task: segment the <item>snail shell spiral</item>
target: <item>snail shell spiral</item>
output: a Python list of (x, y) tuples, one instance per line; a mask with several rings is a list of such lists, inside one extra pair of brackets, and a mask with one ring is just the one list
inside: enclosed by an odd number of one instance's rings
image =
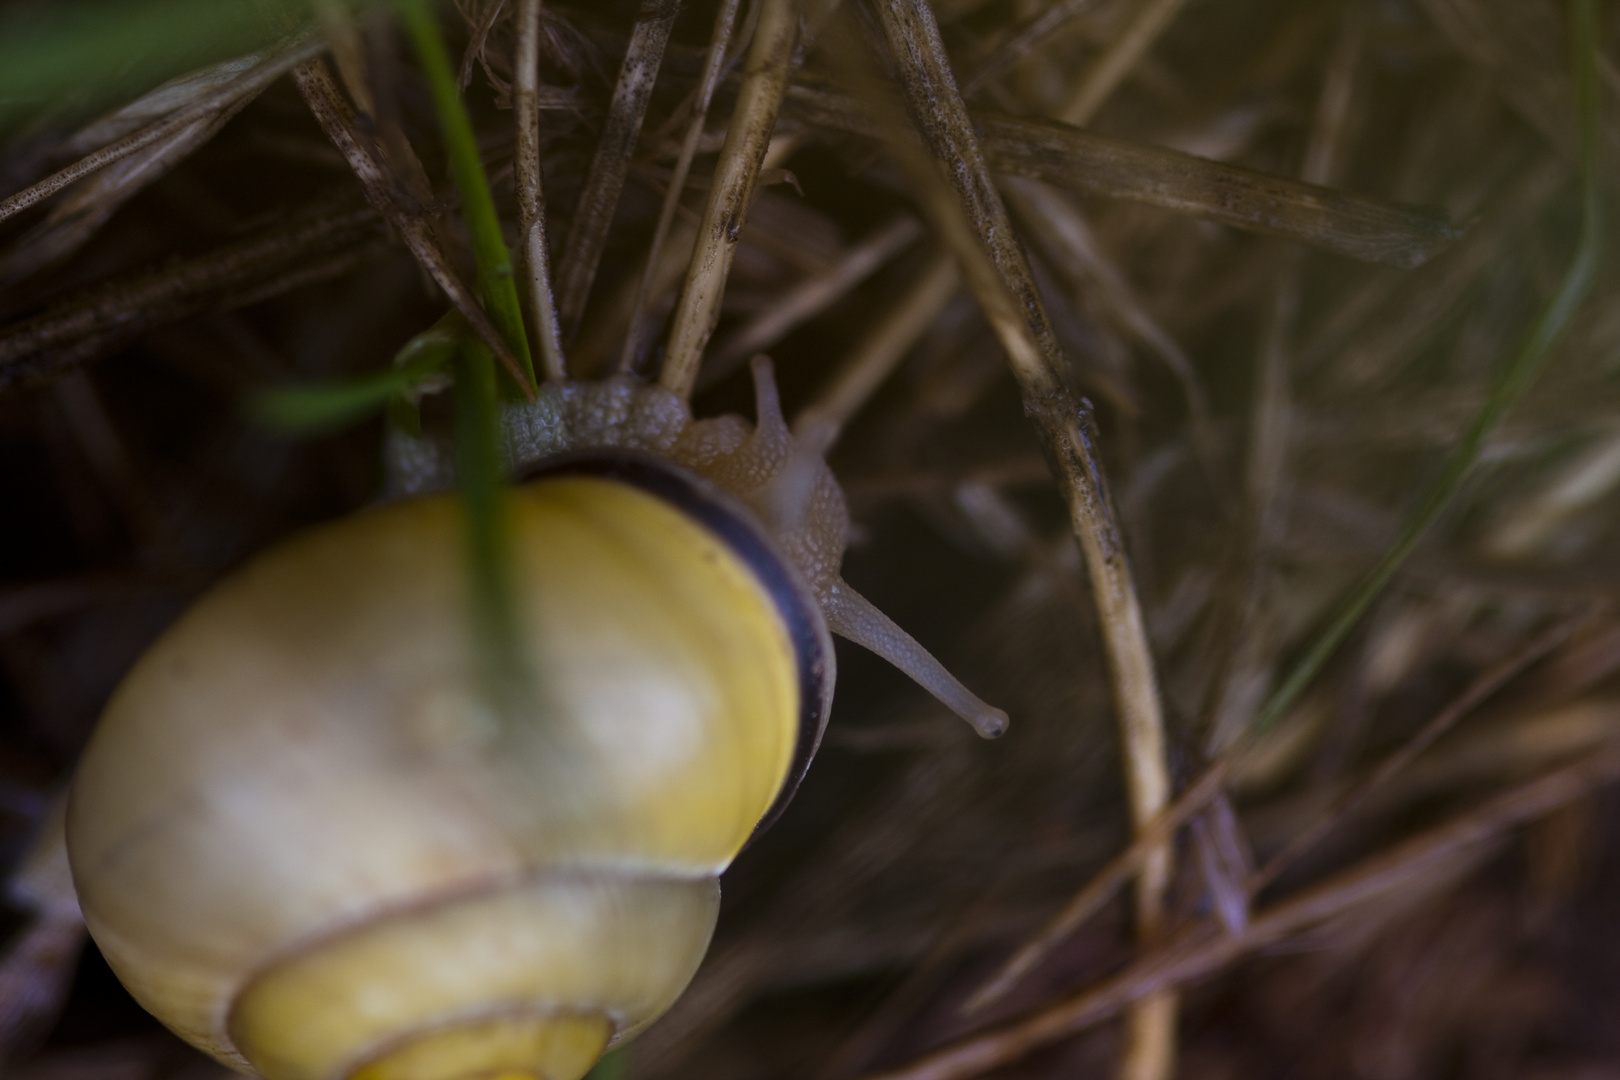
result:
[[(276, 1080), (430, 1080), (504, 1074), (576, 1080), (610, 1043), (626, 1039), (669, 1006), (696, 970), (716, 920), (719, 875), (777, 799), (818, 730), (830, 684), (826, 632), (812, 604), (794, 605), (784, 566), (749, 562), (769, 549), (726, 538), (669, 499), (623, 478), (564, 472), (518, 487), (511, 502), (517, 584), (527, 657), (545, 694), (538, 738), (507, 730), (480, 704), (464, 611), (460, 506), (451, 495), (405, 500), (314, 531), (262, 556), (205, 597), (142, 659), (116, 694), (80, 766), (69, 810), (69, 849), (87, 923), (110, 963), (138, 1000), (183, 1037), (229, 1063)], [(563, 783), (552, 752), (561, 744), (569, 775)]]
[(873, 646), (990, 734), (1006, 723), (837, 576), (848, 524), (841, 490), (818, 455), (797, 444), (783, 424), (768, 366), (756, 365), (759, 422), (693, 419), (680, 398), (630, 380), (554, 385), (505, 420), (516, 484), (505, 512), (520, 646), (535, 689), (517, 719), (485, 704), (467, 591), (462, 503), (444, 491), (446, 456), (425, 439), (394, 446), (390, 459), (397, 500), (311, 531), (266, 552), (211, 590), (146, 653), (115, 693), (79, 765), (68, 809), (68, 851), (85, 921), (110, 964), (138, 1001), (181, 1036), (229, 1065), (275, 1080), (578, 1080), (607, 1048), (629, 1038), (673, 1004), (701, 962), (717, 917), (719, 873), (791, 793), (817, 745), (830, 708), (834, 671), (828, 627)]

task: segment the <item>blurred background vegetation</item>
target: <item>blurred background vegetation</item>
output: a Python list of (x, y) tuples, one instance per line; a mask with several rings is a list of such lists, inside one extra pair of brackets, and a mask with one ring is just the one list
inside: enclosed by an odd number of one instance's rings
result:
[[(698, 413), (749, 412), (748, 355), (773, 356), (791, 417), (851, 359), (885, 348), (898, 365), (853, 418), (831, 455), (857, 522), (845, 576), (1014, 720), (1006, 739), (983, 744), (886, 664), (840, 643), (837, 703), (822, 754), (787, 816), (730, 872), (717, 942), (686, 999), (611, 1066), (625, 1076), (835, 1080), (903, 1066), (980, 1030), (1069, 1016), (968, 1076), (1088, 1075), (1115, 1070), (1129, 998), (1179, 987), (1175, 1047), (1183, 1076), (1597, 1078), (1620, 1070), (1620, 802), (1607, 782), (1620, 776), (1620, 265), (1606, 260), (1535, 382), (1495, 430), (1439, 521), (1292, 705), (1262, 733), (1252, 721), (1363, 574), (1393, 545), (1561, 283), (1582, 239), (1612, 255), (1614, 230), (1584, 215), (1569, 5), (1542, 0), (934, 0), (933, 14), (1064, 357), (1063, 384), (1089, 399), (1157, 670), (1174, 784), (1195, 791), (1157, 938), (1138, 942), (1128, 890), (1112, 893), (999, 1003), (969, 1014), (963, 1003), (1132, 841), (1103, 636), (1064, 502), (975, 293), (952, 277), (940, 223), (826, 41), (839, 25), (883, 55), (877, 4), (808, 2), (790, 83), (694, 400)], [(303, 439), (253, 420), (250, 404), (268, 388), (374, 374), (445, 312), (445, 300), (317, 123), (288, 72), (337, 38), (362, 63), (363, 130), (401, 166), (393, 182), (467, 281), (475, 267), (429, 90), (391, 10), (185, 0), (114, 4), (11, 1), (0, 6), (0, 194), (50, 191), (0, 223), (0, 867), (21, 861), (110, 690), (143, 648), (209, 583), (289, 531), (360, 508), (381, 494), (383, 418)], [(636, 370), (654, 372), (741, 76), (735, 55), (718, 88), (662, 261), (644, 276), (649, 242), (685, 136), (717, 5), (690, 0), (674, 19), (591, 289), (561, 327), (572, 374), (611, 371), (634, 326)], [(139, 1011), (68, 918), (55, 927), (16, 876), (0, 935), (0, 1071), (27, 1080), (203, 1080), (220, 1074)], [(594, 1), (543, 5), (539, 71), (541, 160), (553, 255), (561, 261), (629, 43), (654, 6)], [(462, 0), (439, 10), (509, 242), (517, 241), (512, 99), (516, 2)], [(1620, 7), (1597, 3), (1598, 176), (1606, 197), (1620, 174)], [(139, 136), (140, 148), (51, 188), (49, 177)], [(1087, 129), (1073, 140), (1018, 124), (1044, 116)], [(734, 53), (759, 16), (742, 4)]]

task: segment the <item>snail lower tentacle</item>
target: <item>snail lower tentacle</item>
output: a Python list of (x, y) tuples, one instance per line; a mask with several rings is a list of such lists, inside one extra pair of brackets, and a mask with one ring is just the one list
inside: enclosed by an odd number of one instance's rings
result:
[(969, 723), (982, 738), (998, 738), (1006, 732), (1010, 721), (1007, 713), (984, 702), (965, 687), (928, 651), (873, 604), (839, 579), (834, 583), (822, 608), (830, 630), (874, 652), (908, 675), (943, 704)]

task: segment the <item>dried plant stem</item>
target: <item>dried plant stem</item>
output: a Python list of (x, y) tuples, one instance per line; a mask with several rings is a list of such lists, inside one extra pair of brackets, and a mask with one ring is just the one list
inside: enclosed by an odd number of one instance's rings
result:
[[(570, 349), (576, 371), (580, 376), (608, 368), (607, 359), (624, 340), (647, 269), (643, 267), (641, 271), (620, 280), (610, 297), (594, 306), (572, 343)], [(689, 263), (698, 225), (688, 216), (682, 215), (675, 219), (651, 269), (645, 300), (638, 324), (631, 329), (641, 341), (666, 316)]]
[(1398, 539), (1357, 586), (1259, 712), (1254, 725), (1262, 730), (1277, 721), (1292, 705), (1416, 547), (1458, 491), (1507, 411), (1528, 389), (1594, 284), (1601, 256), (1602, 214), (1598, 164), (1598, 106), (1596, 68), (1597, 34), (1591, 0), (1572, 0), (1572, 42), (1581, 139), (1582, 226), (1577, 249), (1556, 294), (1541, 314), (1525, 341), (1501, 374), (1486, 401), (1447, 458), (1439, 476), (1426, 492)]
[[(1074, 529), (1084, 555), (1102, 628), (1113, 694), (1121, 728), (1131, 818), (1137, 831), (1148, 829), (1170, 798), (1161, 702), (1142, 612), (1096, 447), (1089, 403), (1074, 399), (1060, 377), (1066, 365), (960, 95), (933, 13), (922, 0), (873, 0), (905, 93), (910, 113), (957, 199), (954, 208), (933, 199), (944, 235), (952, 239), (972, 285), (1007, 350), (1023, 394), (1025, 410), (1037, 424), (1064, 491)], [(1132, 1008), (1122, 1060), (1123, 1076), (1145, 1080), (1167, 1076), (1174, 1058), (1176, 1002), (1168, 993)], [(1136, 912), (1141, 939), (1149, 942), (1159, 933), (1172, 866), (1172, 850), (1167, 842), (1146, 856), (1137, 879)], [(940, 186), (937, 176), (925, 165), (920, 171), (929, 188)], [(993, 270), (975, 272), (987, 252)]]
[(1387, 756), (1370, 775), (1338, 796), (1251, 877), (1249, 894), (1256, 895), (1332, 829), (1460, 721), (1528, 667), (1552, 652), (1590, 622), (1599, 609), (1590, 608), (1574, 616), (1561, 620), (1495, 664), (1485, 669), (1457, 696), (1396, 751)]
[(484, 55), (490, 32), (505, 8), (506, 0), (489, 0), (471, 27), (471, 32), (459, 67), (456, 73), (456, 88), (463, 93), (470, 87), (474, 61), (485, 60), (486, 75), (491, 73)]
[(1205, 394), (1190, 359), (1173, 338), (1146, 311), (1123, 274), (1101, 252), (1087, 222), (1061, 193), (1040, 182), (1011, 176), (1004, 181), (1003, 192), (1015, 209), (1031, 226), (1035, 242), (1076, 291), (1092, 288), (1129, 332), (1158, 356), (1180, 385), (1185, 400), (1194, 444), (1212, 477), (1217, 475), (1218, 447)]
[(1225, 757), (1216, 761), (1199, 779), (1187, 787), (1147, 828), (1139, 831), (1130, 845), (1095, 874), (1070, 902), (963, 1004), (962, 1011), (970, 1015), (1000, 1000), (1106, 903), (1117, 890), (1133, 878), (1153, 853), (1165, 846), (1185, 823), (1203, 811), (1223, 790), (1231, 758)]
[(981, 88), (1014, 66), (1034, 48), (1050, 39), (1071, 21), (1094, 6), (1098, 0), (1057, 0), (1042, 11), (994, 51), (963, 84), (962, 91), (964, 98), (971, 97)]
[[(1008, 299), (1019, 313), (1028, 312), (1030, 317), (1015, 317), (1022, 330), (1013, 332), (1020, 343), (1009, 355), (1022, 385), (1039, 393), (1056, 388), (1065, 362), (1024, 254), (990, 174), (989, 167), (963, 104), (932, 11), (912, 0), (874, 0), (889, 52), (898, 70), (911, 120), (918, 128), (924, 144), (946, 176), (954, 197), (935, 210), (948, 212), (958, 222), (964, 212), (967, 220), (951, 231), (963, 234), (980, 263), (988, 254), (994, 273), (978, 284), (970, 270), (969, 279), (983, 304), (983, 288), (1012, 293)], [(928, 175), (933, 176), (934, 165), (925, 165)], [(1005, 343), (1006, 331), (996, 326)]]
[(733, 116), (719, 158), (670, 336), (659, 382), (682, 396), (691, 395), (704, 349), (718, 319), (725, 283), (782, 102), (798, 27), (797, 0), (759, 0), (762, 6)]
[(530, 320), (537, 339), (544, 377), (552, 381), (566, 378), (567, 370), (550, 274), (550, 261), (542, 183), (539, 137), (538, 74), (541, 0), (520, 0), (517, 13), (518, 41), (513, 97), (516, 128), (515, 170), (524, 264), (528, 272), (527, 291)]
[[(1061, 392), (1042, 399), (1034, 412), (1051, 456), (1061, 471), (1073, 526), (1084, 553), (1104, 638), (1113, 694), (1121, 728), (1127, 791), (1134, 830), (1147, 830), (1169, 800), (1170, 787), (1161, 701), (1141, 608), (1097, 451), (1089, 404), (1066, 402)], [(1176, 1009), (1172, 993), (1147, 997), (1130, 1011), (1119, 1075), (1137, 1080), (1167, 1076), (1173, 1071)], [(1145, 854), (1137, 880), (1136, 907), (1138, 937), (1150, 943), (1162, 929), (1165, 894), (1171, 879), (1173, 849), (1168, 841)]]
[[(1250, 434), (1244, 466), (1245, 522), (1236, 546), (1237, 582), (1218, 617), (1224, 630), (1216, 631), (1232, 644), (1223, 657), (1207, 693), (1203, 736), (1211, 749), (1227, 746), (1233, 735), (1243, 729), (1272, 680), (1276, 666), (1273, 615), (1264, 609), (1264, 600), (1276, 577), (1265, 556), (1274, 549), (1285, 527), (1287, 453), (1292, 412), (1291, 368), (1295, 362), (1294, 340), (1301, 298), (1302, 249), (1291, 249), (1279, 258), (1261, 332), (1250, 412)], [(1331, 182), (1348, 123), (1356, 67), (1360, 60), (1363, 32), (1359, 15), (1347, 16), (1328, 63), (1301, 171), (1304, 182), (1325, 185)]]
[(1065, 122), (1077, 126), (1085, 126), (1116, 88), (1130, 73), (1179, 12), (1186, 0), (1142, 0), (1135, 16), (1126, 28), (1095, 62), (1056, 114)]
[(1510, 790), (1479, 807), (1369, 859), (1315, 887), (1263, 910), (1241, 935), (1211, 934), (1198, 926), (1144, 956), (1117, 975), (1022, 1018), (952, 1044), (896, 1069), (868, 1076), (864, 1080), (967, 1080), (1017, 1060), (1037, 1049), (1073, 1035), (1114, 1016), (1134, 1002), (1188, 982), (1218, 973), (1250, 952), (1285, 941), (1304, 930), (1351, 911), (1474, 853), (1510, 828), (1539, 817), (1620, 778), (1620, 748), (1611, 746)]
[(187, 110), (153, 123), (104, 148), (96, 151), (0, 202), (0, 222), (39, 203), (83, 178), (152, 145), (162, 142), (195, 122), (198, 114), (193, 110)]
[(849, 249), (825, 275), (814, 277), (789, 290), (772, 306), (719, 345), (710, 355), (700, 385), (723, 377), (758, 352), (769, 347), (795, 327), (810, 319), (835, 302), (922, 235), (922, 224), (907, 213), (895, 219)]
[(724, 70), (740, 0), (722, 0), (718, 8), (702, 75), (693, 101), (691, 118), (660, 211), (639, 282), (618, 365), (619, 372), (630, 372), (641, 349), (640, 329), (643, 312), (659, 266), (659, 259), (684, 191), (691, 166), (701, 141), (713, 95)]
[[(974, 110), (971, 115), (981, 138), (982, 152), (996, 171), (1028, 177), (1082, 193), (1141, 202), (1253, 232), (1284, 237), (1349, 258), (1406, 267), (1422, 264), (1460, 235), (1443, 212), (1354, 195), (1217, 162), (1173, 150), (1113, 138), (1054, 121), (1017, 117), (987, 110)], [(877, 137), (879, 133), (868, 111), (844, 96), (796, 86), (790, 97), (799, 113), (821, 125)]]
[(241, 304), (244, 291), (248, 297), (270, 295), (290, 266), (298, 284), (353, 267), (356, 251), (340, 249), (333, 264), (323, 257), (379, 224), (376, 212), (367, 206), (280, 223), (271, 230), (183, 262), (98, 285), (33, 318), (7, 327), (0, 337), (0, 390), (45, 380), (125, 342), (153, 326), (194, 312), (206, 298), (225, 295)]
[(313, 115), (354, 171), (372, 204), (385, 216), (417, 260), (467, 322), (481, 341), (489, 348), (518, 386), (528, 388), (532, 382), (491, 320), (437, 244), (426, 218), (406, 212), (393, 197), (388, 175), (362, 143), (353, 115), (321, 62), (312, 59), (295, 70), (295, 79)]
[(370, 118), (375, 118), (376, 109), (367, 72), (363, 42), (353, 11), (341, 0), (313, 0), (311, 6), (322, 35), (329, 46), (339, 77), (361, 115)]
[(935, 258), (909, 289), (860, 340), (831, 382), (796, 418), (793, 427), (796, 437), (824, 451), (836, 441), (846, 423), (866, 402), (933, 323), (960, 288), (960, 276), (952, 259)]
[(682, 6), (680, 0), (643, 0), (630, 39), (601, 137), (579, 197), (558, 269), (558, 311), (563, 324), (572, 330), (578, 324), (598, 268), (604, 244), (616, 210), (673, 24)]
[(223, 111), (233, 114), (284, 73), (325, 49), (324, 43), (305, 34), (296, 36), (280, 46), (264, 54), (262, 59), (242, 74), (191, 102), (177, 111), (85, 156), (67, 167), (0, 202), (0, 222), (46, 199), (77, 181), (149, 147), (168, 141), (185, 129), (217, 118), (213, 115)]

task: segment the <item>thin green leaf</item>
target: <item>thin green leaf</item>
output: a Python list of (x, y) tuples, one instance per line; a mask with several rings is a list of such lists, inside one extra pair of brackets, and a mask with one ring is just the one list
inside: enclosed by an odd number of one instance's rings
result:
[(512, 600), (510, 536), (507, 528), (505, 467), (494, 358), (486, 346), (470, 337), (457, 352), (455, 371), (456, 468), (467, 521), (467, 547), (474, 616), (475, 646), (484, 686), (500, 716), (524, 715), (523, 700), (527, 687), (516, 608)]
[(586, 1076), (585, 1080), (621, 1080), (628, 1075), (629, 1060), (628, 1047), (612, 1050), (602, 1057)]
[(1599, 107), (1596, 60), (1598, 41), (1592, 0), (1571, 0), (1572, 53), (1580, 138), (1580, 174), (1582, 221), (1577, 250), (1558, 290), (1500, 377), (1490, 396), (1448, 458), (1441, 473), (1407, 523), (1396, 543), (1364, 578), (1262, 708), (1253, 725), (1259, 731), (1271, 726), (1288, 710), (1329, 659), (1458, 492), (1505, 413), (1531, 385), (1593, 285), (1599, 264), (1603, 219), (1598, 167)]
[(376, 374), (327, 383), (277, 388), (259, 393), (249, 405), (250, 416), (262, 424), (287, 433), (315, 434), (344, 427), (378, 412), (450, 363), (466, 333), (460, 318), (445, 317), (428, 330), (412, 338), (396, 357), (392, 368)]
[(500, 228), (494, 201), (473, 131), (458, 90), (454, 71), (430, 5), (424, 0), (396, 0), (397, 7), (415, 48), (434, 101), (454, 179), (460, 195), (478, 266), (478, 285), (491, 318), (522, 365), (532, 386), (534, 382), (534, 370), (513, 273), (512, 260)]
[(307, 0), (265, 0), (261, 4), (239, 0), (103, 0), (97, 3), (35, 4), (0, 17), (0, 134), (14, 129), (32, 114), (70, 94), (76, 98), (75, 106), (88, 112), (141, 93), (188, 70), (258, 49), (276, 39), (310, 14)]

